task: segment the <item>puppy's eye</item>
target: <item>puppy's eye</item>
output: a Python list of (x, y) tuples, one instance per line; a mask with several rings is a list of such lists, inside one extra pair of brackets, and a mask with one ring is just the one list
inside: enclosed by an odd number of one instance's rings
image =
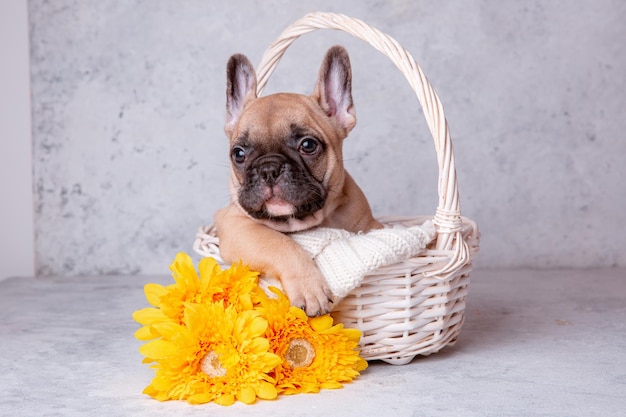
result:
[(237, 146), (232, 149), (231, 156), (235, 163), (240, 164), (244, 162), (245, 162), (246, 157), (246, 153), (244, 149), (239, 146)]
[(319, 142), (315, 139), (311, 137), (305, 137), (301, 139), (298, 148), (299, 152), (307, 155), (311, 155), (316, 154), (320, 146)]

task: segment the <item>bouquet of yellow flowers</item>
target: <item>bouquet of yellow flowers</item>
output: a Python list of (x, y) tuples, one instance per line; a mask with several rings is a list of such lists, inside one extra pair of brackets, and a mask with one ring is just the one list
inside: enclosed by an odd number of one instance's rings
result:
[(342, 388), (342, 383), (353, 381), (368, 364), (359, 356), (358, 343), (362, 333), (358, 330), (345, 328), (340, 324), (333, 325), (333, 319), (328, 315), (310, 318), (300, 309), (290, 305), (286, 295), (274, 288), (270, 297), (258, 285), (258, 274), (240, 263), (232, 265), (229, 269), (222, 269), (213, 258), (203, 258), (199, 263), (197, 272), (190, 257), (184, 253), (179, 253), (170, 267), (175, 283), (167, 286), (147, 284), (144, 289), (147, 300), (153, 306), (133, 312), (133, 318), (143, 326), (134, 333), (136, 338), (146, 342), (139, 350), (145, 356), (144, 363), (152, 363), (156, 375), (143, 392), (161, 401), (173, 399), (184, 400), (194, 404), (212, 402), (224, 405), (234, 404), (235, 400), (248, 404), (260, 399), (274, 399), (281, 394), (314, 393), (323, 388)]

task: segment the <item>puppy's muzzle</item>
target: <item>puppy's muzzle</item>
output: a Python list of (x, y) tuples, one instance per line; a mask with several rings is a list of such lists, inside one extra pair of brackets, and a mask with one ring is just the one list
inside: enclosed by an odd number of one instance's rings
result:
[(325, 205), (326, 193), (321, 183), (314, 179), (304, 166), (282, 154), (266, 154), (252, 161), (246, 172), (246, 178), (239, 192), (239, 203), (253, 218), (264, 219), (271, 219), (275, 221), (286, 221), (291, 218), (302, 219), (321, 209)]
[(285, 170), (285, 166), (286, 162), (285, 158), (280, 155), (272, 155), (274, 154), (261, 157), (254, 162), (255, 169), (260, 179), (267, 185), (271, 187), (277, 183), (279, 178)]

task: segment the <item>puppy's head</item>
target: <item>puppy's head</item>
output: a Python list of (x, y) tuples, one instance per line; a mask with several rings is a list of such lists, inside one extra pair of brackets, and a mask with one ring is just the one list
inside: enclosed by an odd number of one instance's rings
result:
[(259, 98), (256, 94), (256, 75), (248, 59), (242, 55), (233, 55), (227, 64), (226, 117), (225, 131), (230, 140), (231, 178), (231, 192), (234, 200), (249, 216), (274, 229), (285, 232), (303, 230), (320, 224), (341, 202), (341, 191), (345, 176), (342, 158), (342, 142), (356, 122), (351, 92), (351, 69), (348, 55), (344, 48), (335, 46), (328, 51), (321, 66), (313, 94), (309, 96), (286, 93), (275, 94)]

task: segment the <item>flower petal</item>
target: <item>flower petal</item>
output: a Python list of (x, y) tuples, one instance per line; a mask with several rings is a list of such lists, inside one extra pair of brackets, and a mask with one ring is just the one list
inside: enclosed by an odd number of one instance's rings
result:
[[(279, 356), (273, 353), (268, 352), (263, 355), (263, 360), (266, 366), (266, 370), (268, 371), (272, 370), (283, 362), (283, 359)], [(268, 379), (270, 379), (269, 376)]]
[(168, 390), (171, 386), (172, 384), (170, 380), (169, 379), (162, 376), (157, 376), (153, 378), (151, 385), (152, 388), (159, 391), (164, 391)]
[(156, 307), (160, 305), (161, 301), (161, 297), (167, 294), (167, 290), (164, 286), (154, 283), (149, 283), (144, 286), (144, 290), (147, 301), (152, 305)]
[(140, 347), (139, 351), (145, 356), (154, 359), (163, 359), (168, 357), (174, 355), (177, 351), (176, 345), (168, 341), (158, 339), (147, 343)]
[(148, 325), (145, 326), (143, 326), (137, 330), (134, 334), (135, 338), (142, 341), (151, 340), (160, 336), (159, 335), (158, 333), (152, 331), (152, 326)]
[(268, 340), (264, 338), (260, 337), (255, 337), (257, 338), (252, 339), (246, 347), (246, 352), (251, 353), (255, 353), (260, 354), (268, 351), (270, 345)]
[(257, 391), (257, 396), (262, 399), (268, 400), (272, 400), (276, 398), (278, 394), (276, 387), (272, 384), (268, 383), (269, 382), (260, 381)]
[(200, 275), (200, 279), (204, 287), (210, 284), (211, 278), (222, 272), (222, 268), (220, 267), (215, 259), (210, 257), (207, 257), (200, 260), (198, 264), (198, 270)]
[(160, 309), (154, 308), (145, 308), (140, 310), (135, 311), (132, 316), (134, 320), (143, 325), (147, 325), (162, 321), (169, 320), (163, 313)]
[(176, 323), (169, 321), (165, 321), (167, 322), (162, 322), (153, 324), (152, 327), (154, 332), (166, 339), (169, 339), (179, 334), (185, 334), (187, 333), (186, 329), (182, 326)]
[(224, 394), (214, 399), (214, 403), (224, 406), (228, 406), (232, 405), (235, 401), (235, 397), (233, 394), (227, 393), (229, 394)]
[(363, 371), (368, 368), (368, 362), (365, 360), (361, 358), (359, 358), (355, 367), (355, 370), (360, 372)]
[(237, 400), (241, 401), (243, 403), (247, 404), (251, 404), (255, 402), (256, 398), (256, 393), (253, 388), (252, 388), (248, 386), (242, 388), (237, 392), (236, 396)]
[(307, 320), (308, 318), (306, 314), (302, 309), (295, 307), (291, 306), (289, 310), (289, 313), (293, 315), (297, 318), (301, 320)]
[(204, 404), (212, 401), (213, 400), (213, 396), (208, 394), (209, 393), (198, 393), (188, 397), (187, 400), (190, 404)]
[(350, 340), (358, 343), (362, 336), (362, 332), (360, 330), (351, 328), (346, 328), (341, 332)]
[(343, 329), (343, 325), (344, 324), (340, 323), (339, 324), (333, 325), (329, 327), (324, 330), (320, 330), (318, 333), (321, 335), (325, 335), (332, 338), (337, 337), (339, 337), (343, 339), (342, 334)]
[(333, 381), (329, 381), (327, 382), (323, 382), (320, 386), (321, 388), (326, 389), (339, 389), (343, 388), (343, 385), (341, 383)]
[(268, 321), (264, 318), (259, 316), (252, 319), (248, 326), (248, 337), (253, 338), (259, 337), (264, 334), (268, 326)]
[(251, 294), (241, 294), (239, 298), (239, 302), (241, 310), (249, 310), (253, 309), (253, 304)]
[(176, 255), (174, 262), (169, 266), (173, 277), (177, 284), (186, 287), (197, 289), (199, 283), (199, 279), (190, 256), (183, 252), (181, 252)]
[(328, 315), (320, 316), (309, 319), (309, 323), (313, 329), (317, 332), (323, 332), (332, 327), (333, 321), (332, 316)]

